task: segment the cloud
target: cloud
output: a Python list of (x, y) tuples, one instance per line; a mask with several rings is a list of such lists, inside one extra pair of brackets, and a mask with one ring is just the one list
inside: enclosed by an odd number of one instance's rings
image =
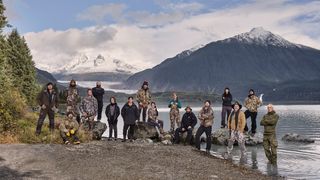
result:
[[(128, 13), (133, 19), (133, 21), (125, 23), (116, 22), (112, 24), (106, 24), (102, 26), (95, 26), (83, 29), (71, 29), (63, 31), (46, 30), (38, 33), (28, 33), (25, 35), (31, 49), (37, 65), (46, 65), (49, 67), (60, 66), (73, 58), (76, 54), (83, 53), (93, 56), (100, 54), (107, 55), (124, 61), (130, 64), (143, 68), (151, 67), (159, 63), (165, 59), (173, 56), (182, 51), (201, 44), (206, 44), (218, 40), (233, 36), (237, 34), (249, 31), (254, 27), (263, 27), (268, 30), (283, 37), (292, 42), (302, 44), (320, 49), (320, 35), (318, 31), (320, 27), (319, 18), (320, 6), (320, 2), (314, 1), (303, 4), (283, 0), (281, 1), (269, 0), (271, 1), (251, 1), (248, 3), (229, 8), (211, 10), (203, 13), (199, 9), (204, 8), (200, 5), (180, 4), (163, 6), (164, 11), (156, 13), (144, 12), (122, 12), (119, 18), (129, 20), (123, 17)], [(188, 7), (192, 13), (188, 15), (181, 11), (182, 7)], [(179, 9), (174, 12), (173, 9)]]

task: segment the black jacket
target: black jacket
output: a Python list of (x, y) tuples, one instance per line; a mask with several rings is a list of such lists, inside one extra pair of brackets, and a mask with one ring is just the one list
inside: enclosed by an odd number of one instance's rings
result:
[(227, 106), (232, 106), (232, 102), (233, 98), (231, 94), (229, 93), (225, 96), (223, 93), (222, 97), (222, 101), (223, 101), (222, 105)]
[(107, 119), (108, 117), (108, 121), (112, 122), (116, 122), (117, 121), (120, 114), (120, 109), (118, 105), (117, 104), (116, 102), (115, 105), (114, 103), (115, 109), (113, 119), (111, 119), (112, 117), (111, 118), (111, 114), (110, 107), (113, 105), (109, 104), (106, 108), (105, 112)]
[(58, 97), (55, 91), (53, 90), (51, 94), (47, 91), (49, 90), (45, 90), (41, 92), (40, 92), (37, 98), (38, 103), (40, 106), (44, 105), (47, 107), (45, 108), (50, 108), (50, 109), (54, 107), (58, 107)]
[(181, 124), (181, 127), (187, 129), (190, 125), (193, 129), (194, 127), (197, 123), (197, 119), (194, 113), (192, 112), (188, 113), (185, 113), (183, 116)]
[(103, 96), (105, 92), (103, 88), (95, 87), (92, 89), (93, 96), (97, 99), (98, 102), (102, 102), (103, 100)]
[(126, 103), (121, 110), (121, 115), (124, 121), (124, 124), (128, 124), (130, 125), (135, 124), (135, 121), (139, 119), (139, 111), (137, 106), (133, 103), (132, 106), (129, 106), (128, 103)]

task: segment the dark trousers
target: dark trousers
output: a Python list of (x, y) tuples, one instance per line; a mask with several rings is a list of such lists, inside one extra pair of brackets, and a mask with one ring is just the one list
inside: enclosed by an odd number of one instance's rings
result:
[(140, 114), (139, 121), (141, 116), (141, 112), (142, 110), (142, 114), (143, 122), (146, 122), (147, 112), (148, 107), (139, 106), (139, 116)]
[(101, 120), (102, 116), (103, 105), (103, 101), (98, 101), (98, 109), (97, 120)]
[[(66, 142), (68, 139), (69, 138), (65, 135), (67, 134), (63, 132), (61, 131), (60, 130), (60, 135), (63, 140), (63, 142)], [(72, 138), (74, 142), (79, 141), (79, 138), (75, 135), (77, 134), (74, 134), (69, 137)]]
[(198, 128), (196, 135), (196, 137), (194, 138), (196, 138), (195, 142), (196, 144), (196, 148), (200, 150), (200, 138), (203, 133), (205, 133), (207, 137), (207, 145), (206, 150), (210, 150), (211, 148), (211, 138), (212, 126), (206, 127), (202, 125)]
[[(230, 106), (224, 106), (222, 107), (221, 120), (221, 127), (225, 127), (228, 122), (228, 119), (231, 113), (232, 109), (232, 107)], [(226, 118), (226, 113), (227, 115), (227, 121), (225, 120)]]
[[(251, 112), (248, 110), (245, 111), (245, 116), (247, 120), (250, 116), (251, 118), (251, 133), (255, 134), (256, 133), (256, 129), (257, 125), (256, 124), (257, 112)], [(248, 127), (246, 122), (246, 125), (244, 131), (246, 132), (248, 131)]]
[[(123, 139), (125, 140), (127, 136), (127, 132), (128, 134), (128, 139), (133, 139), (134, 131), (135, 124), (124, 124), (123, 131)], [(129, 133), (128, 131), (129, 128)]]
[(192, 142), (191, 141), (192, 137), (192, 133), (193, 129), (192, 128), (188, 129), (186, 127), (183, 131), (182, 128), (183, 127), (180, 127), (176, 129), (174, 139), (174, 141), (177, 145), (180, 141), (180, 133), (182, 133), (187, 132), (186, 143), (189, 143), (191, 146)]
[(159, 129), (163, 129), (163, 121), (162, 120), (158, 120), (158, 123), (151, 120), (146, 123), (151, 126), (158, 127)]
[(49, 119), (49, 126), (51, 131), (55, 130), (54, 129), (54, 120), (55, 112), (51, 109), (43, 109), (41, 108), (38, 121), (36, 129), (36, 133), (39, 134), (41, 133), (41, 128), (42, 130), (43, 123), (47, 115), (48, 115)]
[(111, 118), (112, 120), (109, 120), (108, 118), (109, 130), (109, 138), (112, 138), (112, 134), (114, 130), (114, 138), (117, 138), (117, 121), (113, 121), (113, 118), (112, 116)]

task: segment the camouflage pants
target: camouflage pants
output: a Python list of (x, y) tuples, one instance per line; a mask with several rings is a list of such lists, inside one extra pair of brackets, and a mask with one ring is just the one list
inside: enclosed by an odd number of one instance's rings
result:
[(245, 143), (244, 134), (238, 131), (236, 131), (232, 130), (230, 136), (228, 143), (227, 151), (229, 155), (233, 149), (234, 142), (237, 141), (239, 146), (240, 146), (241, 154), (242, 156), (245, 155), (246, 151)]
[(171, 129), (170, 127), (171, 131), (174, 131), (175, 129), (175, 125), (176, 123), (179, 128), (180, 126), (180, 117), (179, 110), (177, 109), (171, 109), (170, 111), (170, 115)]
[(67, 113), (70, 112), (72, 112), (75, 117), (76, 115), (77, 122), (80, 123), (80, 113), (78, 107), (74, 105), (67, 105)]
[(263, 141), (263, 145), (265, 152), (266, 156), (271, 164), (276, 164), (277, 162), (277, 149), (278, 143), (275, 135), (264, 135)]
[(95, 116), (87, 116), (89, 117), (82, 116), (81, 120), (83, 124), (84, 129), (89, 130), (89, 131), (93, 129), (93, 127)]

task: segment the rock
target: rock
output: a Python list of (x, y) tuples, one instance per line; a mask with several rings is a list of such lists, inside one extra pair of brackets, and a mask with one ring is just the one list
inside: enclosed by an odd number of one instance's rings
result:
[[(227, 129), (219, 129), (213, 133), (212, 136), (212, 143), (218, 145), (226, 145), (228, 144), (229, 134), (229, 130)], [(263, 143), (263, 134), (261, 133), (256, 133), (254, 137), (251, 136), (247, 134), (245, 134), (245, 144), (248, 146), (255, 146)], [(237, 145), (237, 142), (235, 142), (235, 145)]]
[(172, 145), (172, 142), (169, 140), (164, 140), (160, 142), (163, 144), (166, 145)]
[[(181, 134), (180, 138), (180, 142), (183, 143), (186, 141), (187, 136), (187, 132), (185, 132)], [(197, 128), (194, 128), (192, 132), (192, 136), (191, 141), (194, 145), (195, 142), (195, 137), (197, 130)]]
[(148, 138), (146, 140), (147, 143), (152, 144), (153, 142), (153, 140)]
[(295, 133), (288, 133), (286, 134), (282, 137), (282, 138), (283, 141), (292, 142), (309, 143), (313, 143), (316, 141), (314, 140), (309, 138)]
[(155, 127), (151, 126), (144, 122), (138, 122), (136, 126), (135, 125), (134, 133), (134, 137), (138, 139), (147, 139), (145, 138), (153, 139), (157, 139), (159, 136), (157, 131)]
[(172, 140), (173, 139), (171, 134), (169, 133), (164, 133), (162, 141), (163, 139), (163, 141), (166, 140), (171, 142)]
[(103, 134), (106, 130), (107, 129), (107, 125), (106, 124), (99, 121), (94, 121), (94, 123), (92, 131), (92, 136), (93, 140), (101, 140)]

